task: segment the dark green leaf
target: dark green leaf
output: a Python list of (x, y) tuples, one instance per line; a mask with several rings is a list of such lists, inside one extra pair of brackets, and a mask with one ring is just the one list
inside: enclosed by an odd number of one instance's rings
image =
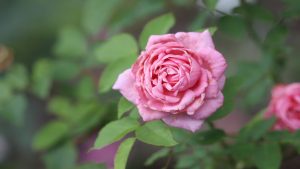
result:
[(281, 152), (280, 147), (278, 144), (272, 143), (265, 143), (259, 146), (256, 146), (254, 155), (253, 156), (253, 160), (256, 165), (259, 169), (278, 169), (280, 168), (281, 160)]
[(125, 113), (134, 107), (134, 105), (126, 99), (123, 97), (121, 97), (118, 104), (118, 118), (121, 118), (123, 115)]
[(49, 123), (41, 129), (39, 131), (36, 135), (33, 141), (33, 148), (36, 150), (43, 150), (49, 148), (65, 137), (69, 129), (69, 128), (66, 124), (66, 123), (58, 121), (54, 121)]
[(103, 164), (90, 163), (86, 163), (84, 164), (80, 164), (80, 165), (75, 168), (77, 169), (106, 169), (106, 166)]
[(219, 30), (220, 30), (232, 37), (234, 37), (238, 38), (244, 36), (246, 33), (246, 24), (245, 24), (243, 19), (236, 16), (224, 16), (219, 20), (219, 24), (218, 26)]
[(52, 150), (48, 152), (47, 153), (43, 158), (43, 160), (45, 164), (47, 169), (71, 169), (75, 168), (76, 158), (77, 160), (77, 154), (76, 149), (74, 145), (70, 143), (63, 145)]
[(250, 122), (243, 128), (241, 130), (239, 135), (236, 141), (243, 142), (251, 140), (256, 140), (260, 139), (263, 135), (267, 133), (269, 130), (274, 124), (276, 120), (275, 118), (265, 119), (257, 118), (259, 119), (254, 119)]
[(175, 23), (175, 19), (173, 15), (169, 13), (158, 17), (148, 22), (145, 26), (141, 34), (140, 35), (139, 42), (142, 49), (144, 49), (147, 43), (148, 39), (151, 35), (158, 35), (167, 33)]
[(137, 58), (137, 56), (138, 48), (135, 40), (131, 35), (127, 34), (119, 34), (114, 36), (107, 41), (102, 44), (101, 44), (94, 49), (94, 54), (98, 59), (101, 63), (109, 63), (113, 62), (118, 61), (123, 58)]
[(223, 106), (207, 119), (210, 121), (213, 121), (224, 117), (230, 113), (231, 113), (234, 107), (234, 99), (240, 84), (240, 82), (238, 78), (236, 77), (231, 77), (227, 78), (223, 91), (224, 97), (224, 101)]
[(173, 138), (172, 134), (170, 130), (163, 122), (159, 121), (151, 121), (153, 122), (148, 122), (136, 130), (136, 136), (139, 140), (148, 144), (150, 144), (158, 146), (173, 146), (177, 144), (177, 143)]
[(167, 156), (170, 150), (166, 148), (164, 148), (154, 153), (146, 160), (145, 165), (147, 166), (151, 165), (156, 161), (159, 159)]
[(133, 145), (136, 139), (137, 138), (129, 138), (124, 141), (123, 141), (119, 147), (117, 152), (116, 155), (114, 162), (114, 169), (125, 169), (126, 167), (127, 160), (128, 158)]
[(196, 141), (200, 143), (201, 144), (213, 144), (213, 143), (221, 141), (226, 135), (224, 131), (219, 129), (210, 129), (212, 130), (205, 131), (198, 133), (195, 136)]
[(99, 149), (114, 142), (119, 140), (127, 134), (132, 131), (139, 127), (139, 122), (135, 120), (128, 117), (119, 120), (113, 121), (104, 126), (99, 133), (98, 137), (97, 137), (94, 145), (94, 149)]

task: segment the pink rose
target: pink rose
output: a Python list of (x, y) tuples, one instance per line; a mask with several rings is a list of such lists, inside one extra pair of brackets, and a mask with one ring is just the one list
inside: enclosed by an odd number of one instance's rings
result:
[(265, 115), (267, 117), (275, 116), (277, 120), (275, 125), (274, 128), (276, 130), (280, 130), (287, 129), (292, 131), (296, 130), (300, 128), (300, 83), (291, 83), (293, 84), (285, 85), (278, 85), (272, 89), (272, 97), (266, 112)]
[(222, 106), (223, 102), (223, 95), (221, 91), (224, 85), (225, 79), (224, 73), (227, 66), (225, 59), (215, 48), (210, 34), (207, 30), (201, 33), (195, 32), (184, 33), (186, 32), (179, 32), (175, 34), (153, 35), (149, 38), (145, 51), (142, 51), (136, 62), (131, 68), (124, 71), (118, 78), (113, 87), (118, 90), (130, 101), (137, 105), (140, 114), (144, 121), (161, 119), (169, 125), (186, 129), (194, 132), (200, 128), (204, 120)]

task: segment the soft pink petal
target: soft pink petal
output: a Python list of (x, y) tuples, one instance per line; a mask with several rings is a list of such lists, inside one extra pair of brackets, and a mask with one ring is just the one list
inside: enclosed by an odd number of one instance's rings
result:
[(170, 112), (176, 112), (181, 111), (187, 107), (187, 106), (193, 102), (196, 96), (194, 92), (191, 90), (187, 90), (184, 94), (184, 95), (179, 103), (174, 105), (175, 104), (169, 105), (165, 104), (162, 108), (163, 111)]
[(124, 97), (128, 100), (134, 103), (135, 104), (137, 104), (139, 99), (139, 95), (137, 90), (136, 89), (134, 85), (135, 80), (131, 72), (131, 69), (128, 69), (119, 75), (117, 80), (113, 86), (114, 91), (115, 90), (119, 90)]
[(141, 105), (138, 105), (138, 107), (139, 113), (144, 121), (148, 121), (162, 119), (164, 117), (168, 116), (168, 113), (161, 112), (159, 111), (152, 110)]
[(166, 34), (162, 35), (152, 35), (150, 36), (146, 46), (146, 50), (153, 45), (160, 43), (165, 43), (174, 41), (175, 42), (176, 42), (176, 38), (175, 38), (174, 34)]
[(225, 59), (222, 54), (215, 50), (215, 49), (207, 47), (208, 48), (203, 48), (203, 49), (198, 51), (198, 56), (203, 60), (206, 65), (210, 70), (212, 74), (215, 79), (219, 79), (223, 76), (225, 71), (227, 67), (227, 64)]
[(226, 79), (225, 75), (223, 75), (223, 77), (222, 75), (218, 81), (219, 88), (221, 91), (224, 87)]
[(207, 30), (203, 32), (179, 32), (175, 34), (175, 36), (178, 40), (180, 42), (187, 48), (192, 49), (190, 50), (197, 51), (202, 50), (202, 49), (207, 47), (215, 49), (213, 48), (215, 48), (210, 34), (208, 30)]
[(203, 122), (202, 120), (197, 120), (192, 118), (192, 116), (184, 115), (171, 115), (162, 119), (167, 124), (171, 126), (181, 128), (192, 131), (193, 132), (197, 131), (197, 130), (202, 126)]
[(216, 98), (212, 99), (210, 99), (204, 100), (204, 102), (202, 106), (197, 110), (194, 116), (194, 118), (199, 119), (204, 119), (208, 117), (212, 114), (219, 108), (223, 105), (223, 102), (224, 98), (222, 93), (220, 91)]

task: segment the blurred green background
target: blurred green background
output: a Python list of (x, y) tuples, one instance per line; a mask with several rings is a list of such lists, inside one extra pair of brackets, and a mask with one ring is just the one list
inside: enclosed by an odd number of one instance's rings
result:
[[(50, 0), (0, 0), (0, 169), (31, 169), (35, 168), (48, 169), (94, 168), (101, 167), (93, 164), (80, 165), (88, 161), (85, 152), (89, 149), (84, 145), (97, 134), (100, 128), (108, 122), (116, 118), (116, 108), (119, 94), (111, 91), (99, 94), (98, 85), (99, 78), (106, 65), (98, 61), (95, 52), (100, 45), (108, 38), (121, 32), (132, 34), (137, 39), (145, 24), (152, 18), (169, 12), (173, 13), (177, 22), (170, 32), (185, 31), (195, 31), (208, 27), (218, 27), (214, 37), (216, 48), (224, 54), (230, 65), (226, 75), (236, 77), (239, 86), (233, 113), (224, 122), (220, 121), (219, 125), (236, 121), (236, 125), (226, 126), (229, 132), (237, 131), (246, 119), (250, 117), (267, 104), (271, 87), (277, 83), (286, 83), (300, 81), (300, 54), (300, 4), (298, 0), (251, 1), (225, 0), (213, 1), (187, 0)], [(143, 164), (146, 157), (156, 149), (139, 143), (136, 147), (143, 147), (145, 152), (135, 150), (129, 162), (131, 168), (146, 168)], [(147, 168), (158, 168), (162, 165), (158, 164)], [(112, 163), (105, 159), (100, 162)]]

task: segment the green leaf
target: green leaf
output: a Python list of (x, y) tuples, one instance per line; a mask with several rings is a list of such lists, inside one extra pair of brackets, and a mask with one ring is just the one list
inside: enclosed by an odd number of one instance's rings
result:
[(66, 123), (58, 121), (54, 121), (49, 123), (41, 129), (39, 131), (36, 135), (33, 141), (33, 148), (36, 150), (42, 150), (47, 149), (49, 148), (55, 144), (63, 138), (64, 138), (69, 130), (68, 125), (67, 127)]
[(74, 78), (79, 75), (79, 74), (81, 70), (80, 65), (77, 64), (69, 61), (60, 59), (61, 60), (57, 60), (53, 61), (52, 70), (52, 75), (55, 80), (66, 81), (70, 80)]
[(172, 134), (170, 130), (163, 122), (159, 121), (150, 121), (152, 122), (148, 122), (136, 130), (136, 136), (139, 140), (148, 144), (150, 144), (158, 146), (173, 146), (177, 144), (177, 143), (173, 138)]
[(24, 90), (27, 86), (29, 81), (28, 77), (28, 73), (26, 69), (23, 65), (19, 64), (16, 64), (11, 67), (6, 74), (5, 78), (5, 82), (11, 86), (13, 88), (19, 90)]
[(63, 58), (74, 58), (83, 57), (87, 50), (87, 46), (84, 35), (75, 28), (71, 27), (67, 27), (63, 29), (62, 29), (59, 34), (58, 40), (54, 47), (54, 53), (59, 56)]
[(198, 133), (195, 136), (196, 141), (201, 144), (213, 144), (213, 143), (221, 141), (226, 135), (224, 131), (219, 129), (210, 129), (212, 130), (205, 131)]
[(208, 9), (210, 10), (214, 10), (216, 5), (218, 2), (218, 0), (203, 0), (203, 2)]
[(114, 13), (116, 8), (120, 2), (120, 0), (108, 0), (110, 1), (104, 0), (87, 0), (85, 3), (83, 14), (82, 24), (86, 31), (90, 34), (96, 34), (100, 32), (103, 27), (109, 20)]
[(132, 131), (139, 127), (139, 122), (135, 120), (128, 117), (119, 120), (113, 121), (104, 126), (99, 133), (98, 137), (97, 137), (93, 148), (95, 149), (99, 149), (104, 147), (105, 146), (115, 142), (119, 140), (127, 134)]
[(180, 157), (176, 163), (176, 167), (174, 168), (178, 169), (182, 169), (191, 168), (197, 163), (199, 159), (196, 158), (190, 155), (184, 155), (180, 156)]
[(236, 77), (231, 77), (227, 78), (223, 91), (224, 97), (224, 101), (223, 106), (219, 109), (207, 119), (210, 121), (214, 121), (224, 117), (230, 113), (231, 113), (234, 107), (234, 99), (240, 84), (240, 82), (238, 78)]
[(135, 40), (131, 35), (127, 34), (119, 34), (114, 36), (107, 41), (102, 44), (101, 44), (94, 49), (94, 54), (98, 59), (101, 63), (110, 63), (115, 61), (119, 61), (119, 59), (126, 58), (135, 58), (136, 60), (137, 56), (138, 48)]
[(53, 114), (66, 121), (69, 121), (73, 119), (76, 114), (74, 114), (74, 107), (69, 99), (65, 97), (58, 96), (51, 99), (48, 105), (48, 111), (52, 114)]
[(140, 34), (139, 43), (142, 49), (144, 49), (150, 36), (153, 35), (158, 35), (167, 33), (174, 25), (175, 24), (175, 20), (174, 16), (170, 13), (163, 15), (156, 18), (148, 22), (143, 29), (142, 33)]
[(252, 157), (255, 150), (256, 145), (255, 145), (252, 143), (246, 143), (248, 144), (242, 143), (237, 143), (239, 144), (235, 144), (229, 147), (229, 153), (236, 159), (240, 161), (242, 160), (243, 161), (248, 161), (252, 160)]
[(27, 108), (27, 101), (25, 96), (20, 94), (16, 94), (18, 95), (14, 95), (10, 100), (9, 103), (8, 103), (5, 105), (7, 114), (7, 119), (13, 123), (13, 124), (17, 126), (21, 126), (24, 124), (26, 108)]
[(96, 94), (95, 85), (93, 79), (89, 76), (84, 76), (86, 77), (82, 77), (79, 82), (76, 88), (76, 95), (79, 100), (81, 100), (92, 99), (95, 95)]
[(231, 16), (227, 15), (228, 16), (224, 16), (219, 20), (219, 24), (218, 26), (219, 30), (220, 30), (232, 37), (240, 38), (246, 34), (246, 25), (243, 19), (239, 17), (235, 16)]
[(159, 159), (167, 156), (170, 150), (168, 148), (164, 148), (154, 153), (146, 160), (145, 165), (148, 166), (152, 165), (153, 163)]
[(126, 139), (126, 140), (122, 142), (117, 151), (116, 156), (114, 162), (114, 169), (124, 169), (126, 168), (126, 164), (131, 150), (136, 139), (137, 138), (130, 138)]
[(280, 147), (278, 144), (272, 143), (265, 143), (259, 146), (256, 146), (255, 151), (255, 152), (253, 155), (253, 160), (258, 169), (278, 169), (280, 168), (281, 160), (282, 159)]
[(108, 91), (112, 89), (112, 87), (120, 73), (129, 68), (133, 63), (135, 59), (129, 58), (124, 58), (117, 61), (110, 63), (105, 69), (101, 75), (99, 85), (99, 89), (100, 93), (103, 93)]
[(208, 30), (210, 32), (211, 36), (213, 36), (215, 32), (216, 32), (218, 28), (216, 27), (210, 27), (206, 28), (198, 29), (197, 32), (202, 32), (206, 30)]
[(118, 104), (118, 118), (121, 118), (123, 115), (125, 113), (134, 107), (134, 105), (126, 99), (123, 97), (121, 97)]
[(39, 97), (42, 98), (46, 98), (48, 95), (50, 91), (50, 88), (52, 84), (52, 62), (48, 60), (44, 59), (41, 59), (34, 64), (33, 70), (33, 74), (32, 81), (33, 79), (32, 89), (35, 94)]
[(105, 165), (103, 164), (90, 163), (86, 163), (84, 164), (80, 164), (80, 165), (75, 168), (77, 169), (106, 169)]
[(47, 153), (44, 157), (43, 155), (43, 160), (45, 164), (47, 169), (71, 169), (75, 168), (76, 161), (77, 157), (77, 154), (76, 149), (74, 145), (70, 143), (67, 143), (48, 152)]
[(237, 141), (239, 142), (243, 142), (251, 140), (257, 140), (261, 138), (264, 134), (268, 132), (268, 131), (274, 124), (276, 120), (275, 118), (264, 119), (260, 119), (260, 117), (257, 118), (259, 119), (255, 119), (254, 117), (253, 121), (249, 122), (245, 127), (241, 129), (240, 133), (238, 136)]

